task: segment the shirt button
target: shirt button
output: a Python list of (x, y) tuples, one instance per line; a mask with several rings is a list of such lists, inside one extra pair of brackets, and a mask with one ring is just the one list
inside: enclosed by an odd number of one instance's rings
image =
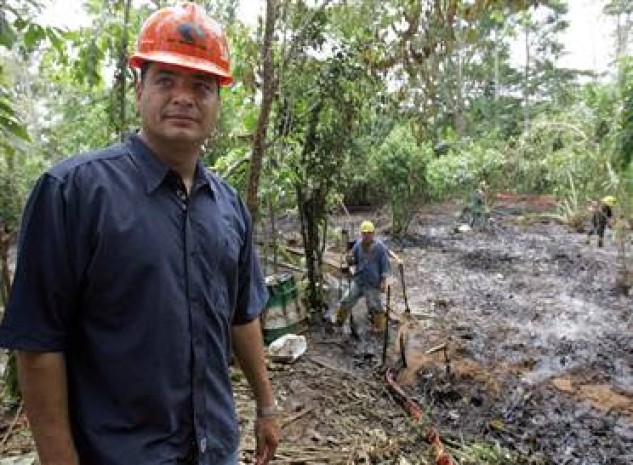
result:
[(204, 454), (206, 450), (207, 444), (206, 438), (202, 438), (199, 442), (199, 452), (202, 454)]

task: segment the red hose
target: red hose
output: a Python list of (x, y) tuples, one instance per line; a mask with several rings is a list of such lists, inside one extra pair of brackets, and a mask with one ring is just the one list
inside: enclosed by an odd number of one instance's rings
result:
[[(422, 408), (412, 399), (396, 381), (397, 373), (395, 369), (389, 368), (386, 372), (385, 376), (389, 390), (393, 394), (395, 398), (416, 422), (421, 423), (424, 415)], [(445, 450), (439, 434), (433, 428), (429, 427), (426, 432), (425, 437), (426, 441), (430, 446), (434, 456), (436, 465), (455, 465), (455, 463), (450, 455)]]

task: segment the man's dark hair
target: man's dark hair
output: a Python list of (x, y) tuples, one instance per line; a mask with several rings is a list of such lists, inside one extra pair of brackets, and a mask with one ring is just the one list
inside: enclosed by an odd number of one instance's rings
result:
[(150, 66), (150, 62), (146, 61), (144, 61), (141, 66), (140, 71), (140, 79), (142, 83), (144, 83), (148, 70)]

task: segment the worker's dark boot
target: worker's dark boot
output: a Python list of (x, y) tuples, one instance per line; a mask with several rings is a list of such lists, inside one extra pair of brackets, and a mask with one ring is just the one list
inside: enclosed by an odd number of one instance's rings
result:
[(603, 247), (603, 239), (601, 236), (598, 240), (598, 247), (601, 248)]

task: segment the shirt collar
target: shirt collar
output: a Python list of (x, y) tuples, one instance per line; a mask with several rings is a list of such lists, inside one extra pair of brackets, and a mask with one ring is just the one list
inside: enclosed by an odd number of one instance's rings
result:
[[(145, 182), (146, 192), (150, 193), (154, 191), (164, 182), (165, 178), (171, 169), (162, 162), (139, 136), (138, 133), (133, 133), (128, 137), (127, 144), (132, 155), (133, 160), (144, 178)], [(211, 175), (205, 168), (199, 159), (197, 160), (192, 191), (206, 185), (211, 193), (215, 193)]]

